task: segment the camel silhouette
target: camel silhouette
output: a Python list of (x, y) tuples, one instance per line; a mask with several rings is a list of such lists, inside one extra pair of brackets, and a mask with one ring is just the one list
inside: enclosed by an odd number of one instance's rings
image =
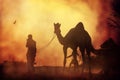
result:
[(79, 22), (78, 24), (67, 33), (65, 37), (62, 36), (60, 28), (61, 24), (59, 23), (54, 23), (54, 33), (56, 34), (59, 41), (63, 46), (64, 56), (64, 60), (63, 64), (65, 68), (66, 63), (67, 53), (67, 48), (71, 48), (73, 51), (72, 53), (76, 55), (73, 56), (75, 60), (77, 63), (76, 65), (78, 65), (78, 62), (76, 57), (77, 55), (77, 48), (78, 46), (81, 52), (83, 64), (82, 71), (82, 73), (84, 69), (85, 57), (85, 51), (87, 55), (89, 60), (88, 65), (89, 63), (89, 73), (91, 73), (90, 60), (91, 60), (90, 57), (90, 52), (94, 52), (94, 49), (91, 42), (91, 39), (87, 31), (85, 30), (82, 22)]
[[(111, 76), (109, 76), (112, 72), (112, 74), (113, 75), (114, 75), (114, 77), (116, 76), (117, 78), (117, 75), (118, 74), (119, 74), (120, 74), (120, 63), (118, 62), (120, 59), (120, 53), (119, 55), (120, 51), (120, 46), (116, 44), (114, 40), (111, 38), (110, 38), (106, 40), (100, 45), (101, 48), (100, 49), (96, 49), (95, 54), (100, 57), (101, 55), (102, 59), (101, 61), (105, 62), (102, 64), (103, 68), (103, 70), (101, 71), (105, 78), (106, 77), (113, 77)], [(118, 73), (114, 74), (113, 73)]]

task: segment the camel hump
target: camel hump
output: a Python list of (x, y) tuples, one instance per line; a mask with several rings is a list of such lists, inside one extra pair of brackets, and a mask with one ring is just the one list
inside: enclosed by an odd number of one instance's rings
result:
[(65, 40), (69, 40), (68, 41), (72, 39), (75, 35), (74, 36), (75, 32), (73, 27), (71, 30), (70, 28), (70, 31), (66, 34), (65, 39)]
[(90, 43), (91, 43), (91, 39), (90, 36), (87, 31), (74, 28), (73, 28), (66, 34), (65, 39), (65, 40), (71, 42), (76, 43), (80, 44), (78, 43), (83, 43), (84, 45)]

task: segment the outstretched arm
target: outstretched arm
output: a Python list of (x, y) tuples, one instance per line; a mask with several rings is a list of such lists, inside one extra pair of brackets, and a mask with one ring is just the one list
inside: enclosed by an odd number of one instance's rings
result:
[(66, 57), (67, 58), (68, 58), (74, 55), (72, 54)]

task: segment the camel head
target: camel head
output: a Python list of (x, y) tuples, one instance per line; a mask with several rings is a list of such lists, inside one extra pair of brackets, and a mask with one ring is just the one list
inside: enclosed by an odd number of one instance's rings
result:
[(54, 33), (56, 33), (56, 34), (61, 32), (60, 28), (61, 24), (59, 23), (54, 23)]

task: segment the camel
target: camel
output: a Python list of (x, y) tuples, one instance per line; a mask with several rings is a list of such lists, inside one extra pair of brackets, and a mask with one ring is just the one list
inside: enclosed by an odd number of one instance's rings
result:
[[(90, 60), (90, 53), (91, 51), (94, 52), (94, 49), (91, 42), (91, 39), (88, 33), (86, 33), (88, 32), (84, 30), (84, 27), (82, 22), (79, 22), (76, 26), (76, 27), (71, 29), (66, 35), (65, 37), (62, 36), (60, 28), (61, 24), (59, 23), (54, 23), (54, 30), (55, 30), (54, 32), (57, 36), (58, 40), (63, 46), (64, 57), (64, 61), (63, 64), (65, 68), (66, 62), (67, 52), (67, 48), (71, 48), (73, 51), (72, 53), (75, 55), (73, 56), (76, 62), (77, 62), (76, 65), (77, 66), (78, 66), (78, 62), (76, 56), (77, 58), (77, 50), (78, 46), (80, 50), (81, 51), (83, 64), (82, 73), (84, 69), (85, 55), (85, 50), (88, 56), (89, 62)], [(91, 68), (89, 65), (89, 71), (91, 74)], [(90, 61), (89, 64), (90, 66)]]
[(112, 38), (109, 38), (109, 39), (103, 42), (100, 46), (101, 48), (96, 50), (95, 53), (96, 55), (100, 57), (101, 56), (102, 56), (102, 60), (101, 61), (105, 62), (101, 65), (103, 65), (103, 70), (100, 72), (103, 72), (103, 75), (108, 75), (105, 77), (108, 77), (109, 73), (110, 72), (114, 73), (115, 72), (120, 72), (120, 63), (118, 63), (118, 62), (120, 58), (120, 53), (119, 55), (120, 51), (120, 47), (116, 44)]

